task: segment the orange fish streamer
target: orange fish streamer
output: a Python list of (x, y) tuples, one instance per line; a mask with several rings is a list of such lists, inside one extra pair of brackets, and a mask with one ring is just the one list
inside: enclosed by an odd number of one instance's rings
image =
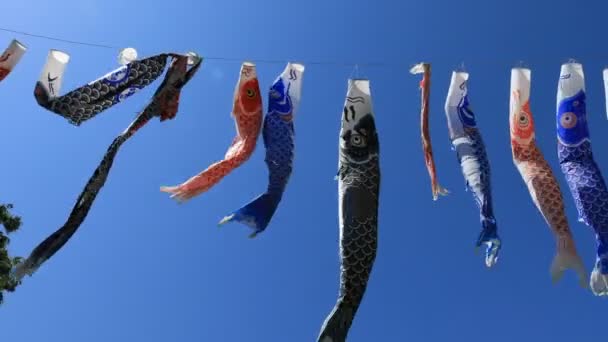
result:
[(535, 142), (535, 128), (529, 101), (531, 80), (531, 70), (524, 68), (513, 68), (511, 72), (511, 89), (509, 121), (510, 125), (510, 133), (513, 161), (520, 173), (537, 208), (542, 215), (552, 231), (556, 241), (556, 254), (550, 268), (550, 274), (553, 281), (558, 281), (567, 269), (572, 269), (577, 273), (580, 285), (586, 287), (587, 272), (583, 263), (577, 252), (574, 240), (566, 217), (561, 190), (552, 170)]
[(223, 160), (210, 165), (207, 169), (178, 186), (162, 186), (160, 190), (171, 194), (171, 197), (180, 202), (184, 202), (207, 191), (235, 169), (249, 159), (255, 149), (261, 126), (263, 116), (262, 107), (262, 101), (256, 71), (255, 64), (246, 61), (241, 67), (240, 77), (235, 90), (233, 109), (232, 114), (236, 122), (237, 133)]
[(421, 134), (423, 151), (426, 165), (430, 177), (432, 188), (433, 200), (437, 200), (440, 195), (446, 196), (449, 192), (438, 183), (431, 142), (429, 122), (430, 83), (431, 67), (429, 63), (421, 63), (414, 66), (410, 71), (411, 74), (423, 74), (423, 78), (420, 83), (421, 95)]

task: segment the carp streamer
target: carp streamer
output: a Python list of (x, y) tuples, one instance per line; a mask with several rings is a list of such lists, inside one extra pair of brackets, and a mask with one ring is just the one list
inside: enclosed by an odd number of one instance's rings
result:
[(350, 80), (343, 111), (339, 141), (339, 168), (338, 172), (339, 220), (340, 281), (339, 296), (333, 309), (324, 322), (318, 338), (318, 342), (337, 342), (346, 341), (349, 330), (364, 296), (376, 256), (378, 236), (378, 207), (380, 187), (379, 141), (375, 123), (369, 80)]
[(559, 185), (550, 167), (536, 143), (535, 134), (535, 128), (529, 101), (530, 96), (531, 70), (523, 68), (513, 68), (511, 74), (511, 89), (509, 121), (510, 125), (510, 132), (513, 161), (524, 181), (535, 205), (540, 212), (551, 229), (556, 241), (556, 253), (550, 268), (551, 277), (554, 282), (559, 280), (567, 269), (572, 269), (576, 271), (581, 285), (586, 287), (587, 273), (583, 262), (578, 254), (565, 212), (563, 198)]
[(59, 96), (63, 81), (64, 73), (70, 58), (67, 53), (56, 50), (50, 50), (47, 60), (34, 91), (35, 97), (39, 105), (65, 118), (72, 124), (78, 126), (102, 112), (130, 97), (138, 91), (149, 85), (163, 73), (168, 58), (172, 54), (161, 54), (143, 59), (133, 61), (89, 83), (71, 91), (63, 96)]
[(487, 267), (492, 267), (498, 261), (498, 255), (501, 245), (501, 241), (497, 233), (497, 226), (493, 211), (490, 175), (490, 166), (484, 143), (477, 125), (475, 115), (471, 108), (469, 103), (467, 82), (469, 77), (468, 73), (454, 71), (452, 76), (445, 105), (445, 109), (450, 137), (453, 147), (456, 152), (467, 187), (471, 192), (479, 209), (482, 228), (476, 244), (479, 248), (482, 244), (486, 244), (486, 252), (485, 263)]
[(414, 66), (410, 71), (411, 74), (423, 74), (423, 78), (420, 83), (421, 95), (421, 112), (420, 117), (421, 137), (424, 156), (427, 169), (431, 182), (433, 200), (437, 200), (440, 195), (445, 196), (450, 192), (441, 186), (438, 182), (431, 141), (429, 119), (430, 93), (430, 89), (431, 67), (429, 63), (421, 63)]
[[(174, 118), (177, 113), (181, 89), (194, 75), (200, 67), (202, 59), (195, 54), (187, 55), (170, 53), (161, 55), (173, 59), (163, 81), (154, 94), (152, 100), (128, 127), (112, 142), (102, 160), (78, 198), (67, 220), (63, 226), (49, 236), (33, 250), (29, 257), (14, 267), (12, 274), (12, 280), (18, 284), (25, 275), (31, 275), (47, 260), (66, 244), (71, 237), (78, 229), (85, 219), (94, 201), (107, 179), (115, 157), (121, 145), (154, 117), (158, 117), (162, 121)], [(75, 117), (68, 117), (69, 120), (83, 118), (77, 112)], [(156, 59), (159, 64), (166, 64), (160, 60)], [(37, 89), (41, 86), (37, 84)]]
[(595, 266), (591, 274), (590, 285), (591, 289), (596, 296), (608, 296), (608, 190), (600, 170), (594, 159), (587, 120), (586, 105), (586, 96), (584, 74), (582, 65), (578, 63), (567, 63), (562, 65), (560, 75), (557, 94), (557, 111), (556, 115), (558, 156), (562, 172), (566, 179), (577, 208), (579, 220), (594, 230), (597, 242), (597, 252)]
[(232, 221), (240, 222), (251, 227), (254, 231), (249, 237), (253, 237), (265, 230), (273, 216), (280, 202), (292, 172), (295, 146), (294, 116), (300, 102), (301, 94), (302, 80), (304, 69), (303, 65), (289, 63), (273, 84), (269, 92), (268, 112), (264, 119), (262, 136), (266, 149), (265, 161), (269, 172), (267, 191), (233, 213), (225, 217), (220, 224)]
[(235, 89), (232, 114), (236, 122), (237, 134), (225, 155), (223, 160), (210, 165), (207, 169), (178, 186), (161, 186), (159, 191), (170, 193), (172, 198), (180, 202), (184, 202), (208, 190), (219, 182), (226, 176), (250, 158), (256, 147), (257, 141), (261, 128), (263, 112), (262, 101), (257, 77), (255, 63), (246, 62), (241, 65), (240, 76)]

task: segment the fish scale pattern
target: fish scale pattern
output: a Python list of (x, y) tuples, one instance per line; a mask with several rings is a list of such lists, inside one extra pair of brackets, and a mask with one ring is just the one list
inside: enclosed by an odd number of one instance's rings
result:
[[(341, 260), (340, 273), (340, 290), (336, 305), (324, 325), (319, 341), (323, 342), (328, 341), (336, 342), (345, 341), (357, 311), (363, 299), (375, 260), (377, 252), (378, 233), (377, 228), (377, 206), (380, 177), (378, 157), (373, 157), (368, 162), (360, 164), (348, 163), (347, 159), (341, 160), (348, 166), (342, 167), (339, 175), (340, 179), (339, 192), (341, 200), (341, 228), (340, 251)], [(353, 209), (363, 205), (367, 206), (365, 213), (353, 211)]]
[[(599, 168), (593, 158), (591, 148), (591, 143), (587, 140), (577, 146), (568, 146), (558, 142), (558, 153), (560, 160), (560, 166), (569, 186), (576, 204), (580, 220), (594, 229), (601, 247), (608, 245), (608, 190)], [(608, 253), (604, 253), (601, 265), (603, 274), (608, 274)]]
[(199, 68), (202, 61), (200, 59), (187, 71), (187, 56), (177, 56), (166, 74), (163, 82), (155, 93), (152, 99), (145, 108), (127, 128), (118, 136), (114, 140), (108, 148), (102, 160), (85, 186), (77, 200), (67, 220), (63, 226), (49, 236), (33, 250), (29, 257), (16, 267), (14, 273), (19, 282), (26, 275), (31, 275), (46, 261), (62, 248), (79, 228), (86, 218), (94, 202), (105, 183), (108, 177), (115, 158), (121, 146), (141, 128), (156, 116), (163, 120), (174, 118), (177, 112), (179, 95), (182, 88), (193, 76)]
[(263, 137), (266, 148), (266, 154), (265, 161), (269, 169), (269, 181), (268, 192), (281, 196), (287, 184), (293, 168), (294, 150), (294, 126), (292, 121), (287, 121), (281, 118), (281, 114), (273, 113), (269, 113), (264, 119)]
[[(465, 127), (466, 137), (457, 138), (453, 142), (456, 152), (468, 189), (472, 192), (474, 199), (480, 210), (480, 218), (483, 228), (477, 243), (478, 246), (484, 243), (489, 244), (488, 249), (500, 247), (498, 239), (497, 228), (493, 210), (490, 179), (491, 175), (491, 171), (482, 137), (477, 128)], [(498, 246), (493, 246), (493, 244), (498, 244)]]
[(72, 124), (77, 126), (124, 100), (150, 84), (162, 74), (166, 65), (168, 54), (161, 54), (138, 61), (132, 62), (116, 70), (97, 80), (76, 89), (62, 96), (52, 98), (43, 85), (38, 81), (35, 90), (35, 96), (39, 104), (49, 110), (65, 118)]
[(558, 242), (558, 248), (573, 252), (575, 251), (569, 226), (565, 213), (563, 198), (559, 185), (552, 170), (535, 143), (532, 143), (526, 146), (513, 145), (513, 150), (514, 160), (532, 196), (534, 202), (550, 226), (559, 237)]

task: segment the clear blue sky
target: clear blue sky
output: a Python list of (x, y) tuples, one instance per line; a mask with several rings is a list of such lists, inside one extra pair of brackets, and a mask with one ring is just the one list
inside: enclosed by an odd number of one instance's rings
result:
[[(606, 5), (599, 1), (552, 1), (550, 5), (527, 1), (382, 1), (244, 1), (68, 1), (12, 1), (2, 4), (2, 27), (118, 46), (134, 46), (142, 57), (170, 50), (249, 59), (380, 62), (391, 64), (384, 67), (359, 67), (359, 77), (370, 77), (381, 146), (382, 176), (379, 227), (379, 251), (366, 296), (350, 332), (349, 341), (545, 341), (597, 340), (608, 303), (579, 288), (572, 271), (556, 286), (551, 285), (548, 270), (554, 251), (553, 237), (533, 203), (511, 159), (508, 122), (510, 68), (523, 59), (532, 70), (532, 109), (536, 122), (538, 142), (561, 184), (571, 225), (580, 253), (591, 271), (596, 247), (591, 230), (576, 221), (575, 207), (557, 163), (555, 128), (555, 99), (560, 65), (572, 56), (583, 63), (587, 81), (589, 121), (597, 161), (608, 177), (608, 139), (601, 71), (608, 60), (604, 47)], [(302, 103), (296, 118), (297, 150), (294, 175), (270, 227), (255, 240), (247, 240), (248, 227), (233, 224), (217, 229), (217, 221), (264, 190), (267, 179), (262, 140), (251, 160), (207, 193), (179, 206), (157, 188), (186, 180), (223, 156), (235, 133), (230, 111), (240, 63), (208, 60), (183, 92), (180, 111), (175, 121), (150, 123), (122, 147), (106, 184), (81, 229), (70, 242), (14, 293), (8, 295), (0, 313), (2, 341), (314, 341), (338, 291), (338, 235), (336, 166), (339, 120), (351, 67), (306, 65)], [(0, 32), (0, 46), (17, 37), (30, 48), (14, 72), (0, 84), (3, 160), (0, 200), (12, 202), (24, 219), (23, 229), (12, 237), (11, 252), (25, 255), (42, 239), (63, 224), (76, 199), (113, 138), (127, 126), (155, 90), (151, 87), (78, 128), (35, 104), (33, 90), (49, 49), (56, 48), (72, 54), (63, 86), (63, 93), (115, 68), (117, 51), (66, 44)], [(495, 212), (504, 246), (498, 265), (489, 271), (473, 247), (479, 231), (478, 212), (450, 146), (443, 107), (452, 69), (464, 62), (470, 74), (469, 96), (488, 149), (492, 170)], [(410, 65), (424, 60), (433, 63), (431, 129), (439, 180), (452, 194), (433, 203), (420, 143), (418, 77), (407, 74)], [(267, 89), (286, 64), (257, 64), (266, 107)]]

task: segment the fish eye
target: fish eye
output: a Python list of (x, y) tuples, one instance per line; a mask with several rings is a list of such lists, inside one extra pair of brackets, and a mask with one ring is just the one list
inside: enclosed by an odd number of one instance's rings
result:
[(518, 123), (520, 127), (524, 127), (524, 128), (528, 126), (529, 122), (528, 116), (524, 113), (520, 113), (519, 117), (518, 118)]
[(577, 118), (575, 114), (571, 112), (566, 112), (568, 113), (564, 113), (560, 119), (560, 125), (565, 128), (568, 129), (575, 127), (577, 123)]
[(364, 137), (361, 135), (357, 134), (353, 134), (350, 139), (350, 143), (354, 146), (356, 147), (360, 147), (365, 146), (366, 142), (365, 137)]
[(252, 98), (254, 97), (256, 93), (255, 92), (253, 89), (247, 89), (246, 92), (247, 97)]

